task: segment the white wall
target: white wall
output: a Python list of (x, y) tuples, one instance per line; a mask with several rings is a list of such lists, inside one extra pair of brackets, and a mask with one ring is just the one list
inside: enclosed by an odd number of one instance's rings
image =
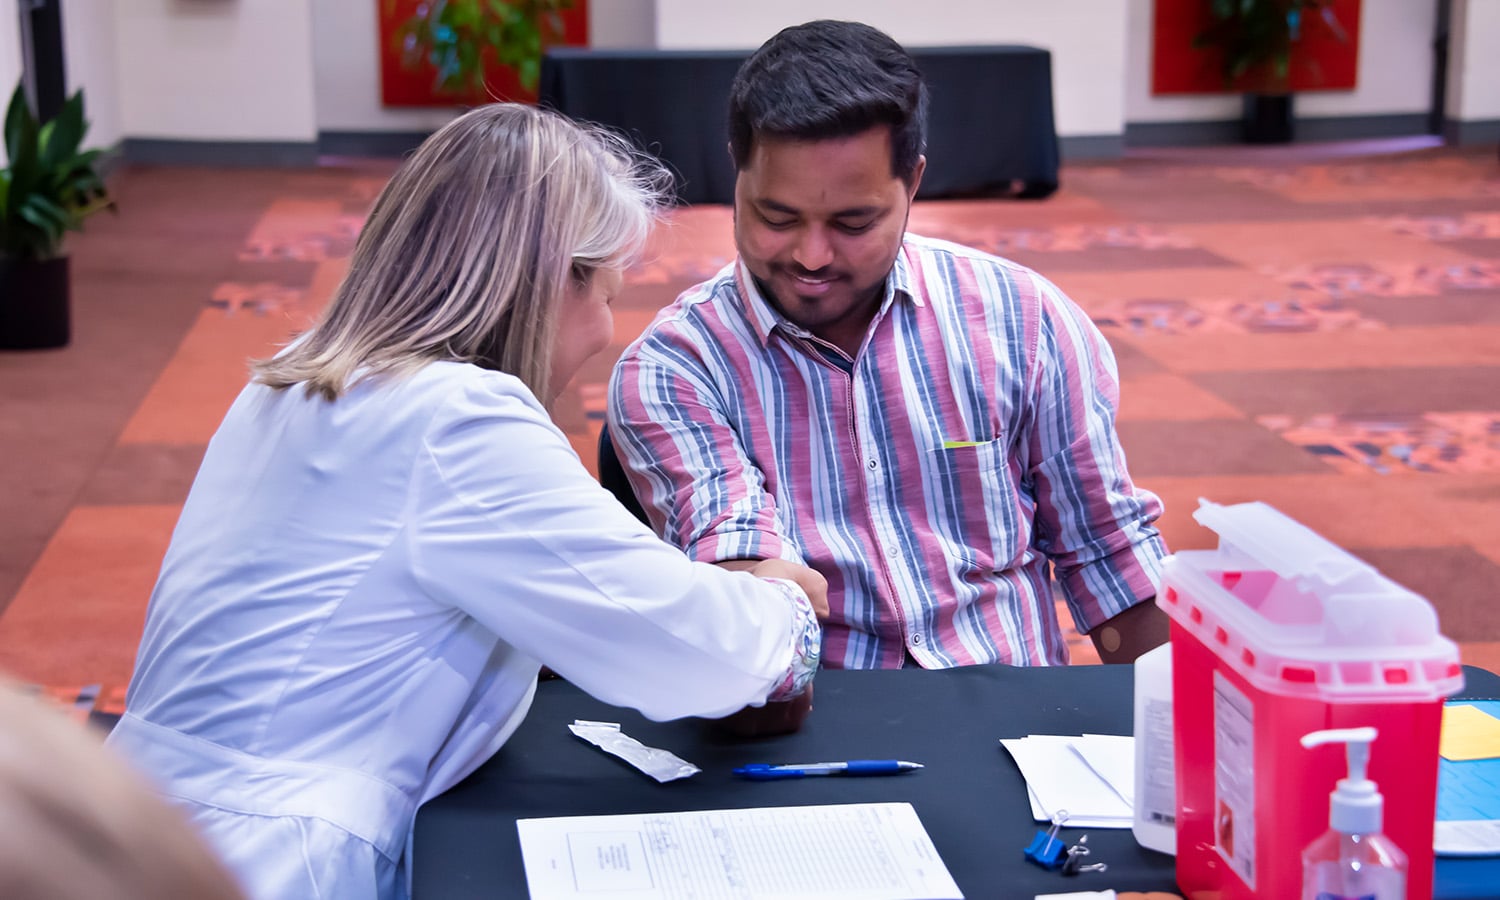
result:
[(310, 142), (316, 140), (312, 29), (308, 0), (131, 0), (115, 3), (117, 64), (119, 73), (121, 128), (128, 137), (226, 141)]
[[(20, 46), (18, 9), (16, 0), (0, 0), (0, 107), (7, 104), (21, 76), (23, 66)], [(0, 140), (0, 165), (6, 163), (7, 159), (2, 140)], [(0, 108), (0, 118), (4, 115), (3, 108)]]
[(1360, 41), (1356, 88), (1353, 92), (1311, 92), (1297, 98), (1297, 115), (1318, 116), (1428, 113), (1431, 109), (1434, 74), (1433, 42), (1436, 29), (1437, 13), (1435, 0), (1365, 0), (1362, 4)]
[(16, 0), (0, 0), (0, 89), (8, 100), (20, 78), (23, 66), (20, 43), (18, 6)]
[(1120, 134), (1125, 120), (1123, 71), (1126, 59), (1126, 6), (1119, 0), (1068, 0), (1064, 2), (997, 2), (993, 0), (926, 0), (916, 15), (911, 0), (757, 0), (753, 2), (715, 4), (711, 16), (704, 13), (704, 0), (656, 0), (657, 45), (667, 49), (754, 48), (783, 27), (818, 18), (861, 20), (883, 30), (908, 47), (1022, 42), (1052, 51), (1055, 115), (1060, 136)]
[(63, 0), (61, 7), (68, 94), (82, 88), (89, 127), (84, 146), (110, 148), (117, 144), (124, 135), (121, 120), (115, 9), (115, 0)]
[(588, 11), (589, 15), (589, 46), (601, 48), (646, 49), (656, 47), (656, 0), (590, 0)]
[(1452, 39), (1450, 46), (1448, 89), (1445, 113), (1449, 119), (1480, 121), (1500, 120), (1500, 53), (1496, 52), (1500, 45), (1500, 0), (1453, 0)]
[(384, 0), (312, 0), (312, 52), (314, 63), (314, 92), (316, 128), (321, 131), (387, 132), (433, 130), (454, 117), (456, 110), (448, 108), (386, 108), (381, 105), (380, 90), (378, 6)]
[[(1430, 110), (1433, 73), (1432, 41), (1436, 26), (1436, 3), (1431, 0), (1364, 0), (1361, 6), (1360, 41), (1356, 88), (1351, 91), (1315, 91), (1298, 93), (1296, 111), (1299, 117), (1378, 115), (1425, 113)], [(1133, 123), (1235, 119), (1241, 114), (1239, 95), (1179, 96), (1151, 96), (1151, 72), (1153, 0), (1129, 0), (1126, 120)], [(1500, 0), (1478, 0), (1499, 4)]]

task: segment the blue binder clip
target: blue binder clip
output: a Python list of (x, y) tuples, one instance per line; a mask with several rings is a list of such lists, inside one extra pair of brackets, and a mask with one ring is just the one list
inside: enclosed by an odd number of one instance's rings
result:
[(1058, 832), (1069, 815), (1065, 810), (1060, 810), (1052, 816), (1052, 826), (1046, 830), (1039, 830), (1034, 838), (1024, 851), (1025, 858), (1049, 870), (1061, 869), (1065, 861), (1066, 847), (1063, 841), (1058, 838)]

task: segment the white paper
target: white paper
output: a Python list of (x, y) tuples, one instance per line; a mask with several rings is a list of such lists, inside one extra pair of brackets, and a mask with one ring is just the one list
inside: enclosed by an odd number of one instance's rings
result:
[(1132, 824), (1133, 808), (1092, 769), (1082, 756), (1073, 750), (1073, 742), (1081, 740), (1081, 736), (1032, 735), (1022, 739), (1002, 739), (1000, 743), (1008, 750), (1025, 778), (1034, 798), (1033, 815), (1038, 821), (1046, 821), (1060, 811), (1067, 811), (1066, 827), (1127, 828)]
[(1434, 850), (1438, 856), (1500, 856), (1500, 820), (1473, 820), (1469, 821), (1436, 821), (1434, 833)]
[(622, 815), (521, 819), (517, 824), (531, 900), (664, 900), (722, 898), (737, 900), (812, 900), (816, 898), (846, 898), (850, 900), (961, 900), (962, 896), (910, 803), (873, 803)]
[(1134, 736), (1086, 734), (1079, 739), (1071, 740), (1072, 749), (1079, 754), (1094, 772), (1129, 805), (1134, 809), (1135, 749)]
[[(1063, 827), (1068, 828), (1122, 828), (1131, 826), (1131, 822), (1122, 822), (1116, 817), (1092, 817), (1080, 815), (1076, 816), (1070, 813)], [(1033, 791), (1028, 787), (1028, 796), (1033, 819), (1038, 822), (1050, 822), (1052, 818), (1052, 812), (1043, 807)]]

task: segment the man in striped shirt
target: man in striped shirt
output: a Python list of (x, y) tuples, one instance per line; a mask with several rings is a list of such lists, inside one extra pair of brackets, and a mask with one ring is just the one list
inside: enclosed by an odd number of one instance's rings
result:
[(1166, 638), (1166, 619), (1152, 603), (1165, 547), (1152, 523), (1162, 511), (1157, 497), (1132, 485), (1114, 427), (1119, 381), (1111, 350), (1087, 316), (1046, 279), (1021, 266), (968, 248), (905, 233), (908, 214), (924, 169), (926, 88), (909, 54), (884, 33), (857, 23), (821, 21), (783, 30), (759, 49), (737, 73), (730, 97), (730, 144), (737, 171), (734, 211), (738, 260), (664, 309), (622, 356), (610, 384), (609, 428), (634, 489), (655, 528), (695, 558), (738, 568), (772, 556), (807, 563), (827, 577), (832, 615), (824, 630), (823, 665), (835, 667), (941, 667), (998, 662), (1019, 665), (1064, 664), (1069, 660), (1053, 601), (1053, 574), (1079, 628), (1091, 634), (1105, 661), (1128, 661)]

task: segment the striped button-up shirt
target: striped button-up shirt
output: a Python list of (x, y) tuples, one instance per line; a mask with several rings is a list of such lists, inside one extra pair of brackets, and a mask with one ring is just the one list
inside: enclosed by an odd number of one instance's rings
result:
[(700, 561), (783, 557), (813, 566), (827, 578), (832, 616), (824, 631), (823, 664), (834, 667), (898, 667), (909, 657), (927, 668), (984, 663), (1063, 664), (1069, 659), (1052, 600), (1054, 579), (1084, 632), (1154, 594), (1165, 547), (1152, 523), (1160, 514), (1159, 498), (1132, 485), (1114, 427), (1119, 382), (1112, 352), (1090, 319), (1052, 284), (1023, 266), (960, 246), (907, 234), (862, 346), (853, 359), (786, 319), (763, 298), (739, 261), (668, 305), (623, 355), (611, 380), (608, 412), (612, 439), (656, 530)]

